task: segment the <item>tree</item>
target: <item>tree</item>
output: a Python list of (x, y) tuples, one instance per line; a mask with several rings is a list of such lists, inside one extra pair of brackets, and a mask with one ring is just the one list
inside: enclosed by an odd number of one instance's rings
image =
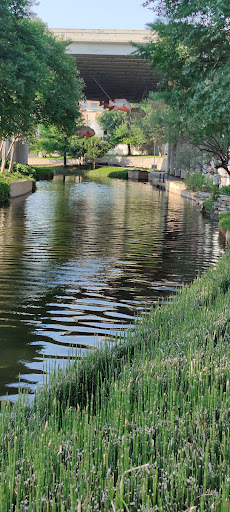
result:
[(109, 142), (104, 140), (103, 141), (98, 137), (95, 136), (85, 140), (84, 139), (83, 146), (85, 150), (85, 157), (92, 159), (93, 163), (93, 169), (95, 169), (96, 164), (96, 160), (100, 158), (106, 154), (111, 146)]
[(157, 21), (150, 25), (153, 30), (158, 32), (158, 40), (138, 47), (139, 53), (145, 58), (150, 59), (152, 65), (162, 76), (159, 86), (166, 103), (180, 113), (180, 122), (183, 126), (184, 134), (195, 145), (215, 157), (217, 165), (221, 166), (228, 172), (230, 137), (229, 110), (230, 92), (230, 38), (229, 34), (230, 22), (230, 6), (228, 0), (217, 1), (213, 0), (189, 0), (148, 0), (145, 5), (152, 6), (158, 17)]
[(67, 133), (58, 128), (54, 125), (49, 126), (41, 125), (39, 129), (39, 136), (31, 138), (30, 150), (37, 152), (43, 152), (49, 155), (56, 153), (63, 157), (64, 163), (65, 167), (67, 163), (67, 153), (71, 151), (71, 144), (72, 140), (71, 137), (68, 137)]
[(103, 127), (104, 131), (107, 131), (109, 135), (109, 139), (111, 146), (115, 146), (119, 144), (128, 144), (128, 154), (131, 155), (131, 146), (137, 146), (144, 143), (143, 132), (142, 128), (135, 120), (130, 117), (130, 114), (120, 111), (112, 111), (105, 110), (102, 115), (98, 119), (99, 124)]
[[(82, 83), (78, 77), (74, 60), (65, 52), (68, 42), (57, 41), (42, 22), (34, 18), (30, 9), (31, 2), (24, 0), (3, 0), (0, 7), (0, 134), (0, 150), (2, 154), (1, 171), (4, 171), (6, 160), (11, 150), (11, 158), (10, 171), (13, 165), (13, 147), (17, 139), (27, 136), (32, 133), (39, 122), (50, 123), (69, 134), (74, 130), (79, 113), (78, 103), (82, 96)], [(11, 144), (7, 155), (6, 148), (6, 138), (11, 138)]]

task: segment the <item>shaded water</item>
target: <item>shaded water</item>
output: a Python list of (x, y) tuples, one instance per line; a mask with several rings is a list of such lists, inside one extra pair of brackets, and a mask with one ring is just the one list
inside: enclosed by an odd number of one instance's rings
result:
[(102, 343), (106, 334), (114, 335), (120, 328), (125, 329), (133, 320), (134, 315), (154, 304), (159, 297), (163, 300), (183, 282), (189, 282), (194, 279), (198, 272), (206, 270), (210, 264), (214, 264), (222, 251), (218, 239), (218, 228), (200, 214), (191, 202), (173, 195), (169, 196), (147, 184), (108, 179), (93, 181), (76, 177), (66, 177), (56, 176), (52, 182), (39, 182), (37, 192), (26, 199), (13, 200), (9, 208), (0, 208), (0, 395), (9, 394), (13, 399), (17, 392), (20, 373), (21, 385), (32, 391), (41, 379), (45, 361), (57, 358), (62, 361), (71, 354), (82, 355), (91, 347)]

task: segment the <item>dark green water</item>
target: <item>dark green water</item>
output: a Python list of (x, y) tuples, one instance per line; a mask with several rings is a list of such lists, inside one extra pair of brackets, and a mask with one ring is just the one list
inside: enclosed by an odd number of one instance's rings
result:
[(8, 394), (14, 399), (17, 394), (20, 375), (21, 385), (33, 392), (37, 383), (42, 381), (44, 364), (52, 364), (56, 357), (62, 363), (71, 354), (81, 356), (87, 352), (87, 347), (103, 344), (105, 335), (112, 335), (132, 323), (134, 315), (152, 305), (161, 297), (163, 301), (183, 283), (192, 281), (197, 274), (216, 262), (222, 250), (219, 245), (218, 228), (196, 210), (192, 202), (158, 191), (148, 184), (108, 179), (101, 181), (79, 181), (79, 177), (66, 177), (65, 183), (61, 177), (57, 177), (51, 182), (39, 182), (37, 192), (26, 199), (14, 200), (9, 208), (0, 210), (0, 396)]

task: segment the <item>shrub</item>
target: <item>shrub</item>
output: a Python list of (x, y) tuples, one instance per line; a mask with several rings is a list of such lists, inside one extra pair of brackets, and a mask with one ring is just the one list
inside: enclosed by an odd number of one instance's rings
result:
[(10, 185), (8, 183), (2, 182), (0, 180), (0, 205), (2, 205), (8, 203), (10, 198)]
[(206, 179), (204, 175), (200, 173), (196, 172), (194, 173), (189, 173), (185, 180), (186, 187), (190, 190), (194, 191), (198, 191), (203, 190), (204, 184), (205, 186)]
[(204, 200), (203, 206), (205, 210), (207, 213), (211, 213), (214, 203), (214, 199), (209, 199), (205, 201)]
[(218, 185), (213, 185), (212, 181), (199, 172), (189, 173), (185, 180), (185, 184), (187, 188), (188, 189), (194, 191), (206, 191), (212, 193), (213, 198), (214, 198), (218, 195), (219, 189)]
[(219, 219), (219, 223), (220, 227), (221, 227), (226, 230), (229, 231), (230, 231), (230, 213), (224, 213), (226, 214), (221, 214)]
[(32, 167), (28, 165), (20, 164), (22, 163), (15, 162), (13, 165), (13, 171), (19, 172), (21, 175), (25, 176), (29, 176), (33, 178), (36, 178), (36, 170)]
[(230, 184), (229, 186), (225, 186), (220, 189), (220, 192), (221, 194), (230, 196)]

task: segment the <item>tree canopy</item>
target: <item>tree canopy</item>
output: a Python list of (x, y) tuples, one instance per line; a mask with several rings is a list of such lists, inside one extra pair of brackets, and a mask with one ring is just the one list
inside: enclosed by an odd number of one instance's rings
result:
[(230, 94), (230, 5), (228, 0), (190, 0), (149, 0), (144, 4), (152, 7), (158, 16), (156, 22), (150, 25), (151, 29), (158, 32), (158, 39), (138, 47), (140, 54), (145, 58), (150, 59), (152, 65), (161, 75), (161, 81), (159, 85), (166, 102), (180, 113), (180, 120), (186, 133), (197, 146), (215, 156), (219, 164), (228, 170), (230, 139), (229, 108)]
[(31, 11), (31, 2), (27, 0), (2, 0), (0, 7), (0, 139), (12, 138), (16, 139), (31, 133), (39, 122), (50, 123), (69, 133), (73, 132), (79, 113), (78, 103), (82, 96), (82, 83), (78, 76), (73, 58), (66, 53), (67, 42), (59, 41), (51, 34), (43, 23), (34, 17)]

